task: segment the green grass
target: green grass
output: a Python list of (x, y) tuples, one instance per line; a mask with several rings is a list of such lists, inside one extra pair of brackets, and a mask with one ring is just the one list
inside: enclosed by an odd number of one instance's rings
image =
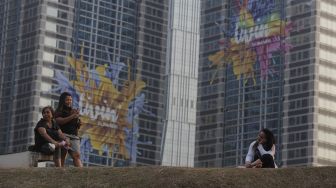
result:
[(59, 188), (68, 187), (139, 187), (143, 188), (148, 187), (162, 188), (169, 187), (189, 187), (196, 188), (225, 187), (238, 187), (275, 188), (279, 187), (283, 188), (292, 187), (296, 188), (303, 187), (309, 187), (313, 188), (320, 187), (336, 187), (336, 167), (318, 167), (296, 168), (262, 169), (217, 168), (185, 168), (151, 167), (117, 168), (109, 168), (62, 168), (37, 168), (15, 169), (0, 169), (0, 187), (6, 187), (10, 188), (15, 187), (35, 188), (44, 187), (55, 187)]

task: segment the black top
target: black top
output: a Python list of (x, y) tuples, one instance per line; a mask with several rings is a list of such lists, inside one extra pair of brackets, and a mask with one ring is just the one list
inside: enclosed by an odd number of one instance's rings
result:
[(61, 141), (61, 139), (58, 134), (59, 127), (55, 121), (56, 120), (52, 120), (52, 126), (53, 127), (49, 128), (46, 120), (42, 119), (37, 123), (37, 124), (35, 128), (34, 127), (35, 141), (35, 146), (37, 151), (39, 151), (42, 145), (49, 143), (38, 131), (38, 128), (42, 127), (45, 128), (47, 133), (50, 137), (56, 141)]
[[(60, 126), (60, 130), (61, 129), (63, 133), (67, 134), (74, 135), (78, 136), (79, 122), (80, 121), (79, 118), (75, 118), (65, 124)], [(55, 118), (60, 117), (65, 118), (71, 115), (71, 109), (63, 109), (61, 112), (57, 111), (55, 115)]]
[[(262, 156), (258, 148), (256, 148), (255, 151), (254, 160), (251, 162), (253, 162), (259, 159), (262, 159)], [(268, 147), (264, 144), (262, 144), (263, 149), (266, 151), (268, 151), (272, 149)]]

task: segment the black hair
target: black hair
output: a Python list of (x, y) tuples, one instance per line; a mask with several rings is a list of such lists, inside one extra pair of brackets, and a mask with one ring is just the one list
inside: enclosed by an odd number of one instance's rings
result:
[(268, 151), (270, 150), (275, 143), (275, 139), (273, 134), (269, 129), (265, 128), (261, 130), (261, 131), (265, 133), (266, 139), (266, 143), (263, 144), (265, 145), (263, 145), (265, 150)]
[[(259, 132), (263, 132), (265, 135), (266, 143), (263, 144), (264, 149), (267, 151), (271, 150), (271, 149), (275, 143), (275, 139), (273, 134), (269, 129), (265, 128), (264, 128), (259, 131)], [(253, 145), (253, 149), (256, 150), (258, 146), (258, 141), (255, 141), (257, 142)]]
[(60, 96), (57, 109), (56, 111), (59, 112), (63, 111), (65, 106), (65, 100), (67, 96), (68, 96), (72, 97), (70, 93), (66, 92), (63, 92)]
[(54, 111), (52, 107), (50, 106), (45, 106), (47, 107), (43, 107), (42, 110), (42, 115), (48, 108), (51, 112), (53, 117), (54, 117)]

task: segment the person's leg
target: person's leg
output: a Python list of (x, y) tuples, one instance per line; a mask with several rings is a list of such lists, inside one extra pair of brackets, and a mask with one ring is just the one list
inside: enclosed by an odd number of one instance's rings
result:
[(61, 167), (61, 149), (60, 148), (56, 148), (55, 152), (54, 153), (53, 159), (54, 161), (55, 167)]
[(269, 154), (264, 154), (266, 155), (262, 155), (261, 158), (262, 164), (262, 168), (275, 168), (273, 156)]
[(69, 142), (71, 142), (71, 149), (69, 151), (70, 156), (72, 157), (74, 166), (77, 167), (81, 167), (83, 166), (81, 161), (80, 158), (80, 140), (78, 139), (73, 139)]
[(72, 157), (73, 161), (75, 167), (82, 167), (83, 166), (80, 159), (80, 154), (77, 152), (69, 152), (71, 157)]
[(61, 151), (61, 167), (64, 167), (66, 157), (67, 153), (67, 150), (62, 148)]

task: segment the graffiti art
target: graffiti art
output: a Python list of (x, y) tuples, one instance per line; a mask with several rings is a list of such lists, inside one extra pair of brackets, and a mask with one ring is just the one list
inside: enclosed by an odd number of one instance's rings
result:
[(260, 73), (260, 79), (266, 80), (270, 74), (271, 76), (274, 72), (270, 66), (271, 60), (274, 53), (279, 51), (286, 52), (291, 48), (290, 44), (286, 43), (284, 39), (292, 28), (292, 24), (284, 20), (283, 15), (283, 7), (281, 7), (281, 1), (273, 0), (267, 0), (260, 2), (256, 0), (235, 0), (232, 4), (232, 9), (230, 19), (229, 17), (230, 23), (227, 28), (222, 28), (222, 32), (225, 34), (223, 39), (219, 42), (220, 50), (214, 54), (210, 55), (208, 58), (211, 63), (211, 67), (215, 67), (219, 70), (230, 65), (237, 80), (241, 80), (242, 79), (245, 84), (251, 78), (256, 85), (256, 80), (255, 75), (257, 66)]
[[(93, 69), (89, 69), (83, 58), (83, 47), (79, 58), (72, 56), (67, 57), (67, 61), (74, 73), (73, 79), (69, 79), (56, 69), (55, 74), (55, 78), (57, 82), (57, 87), (51, 91), (61, 93), (65, 91), (72, 93), (74, 101), (74, 106), (80, 110), (82, 125), (80, 130), (81, 142), (81, 155), (84, 162), (89, 160), (87, 153), (94, 151), (98, 151), (98, 155), (111, 156), (118, 153), (119, 159), (135, 162), (136, 158), (139, 132), (139, 128), (138, 124), (135, 120), (140, 113), (144, 112), (152, 115), (149, 111), (145, 110), (145, 95), (142, 91), (146, 86), (145, 82), (138, 78), (134, 80), (131, 79), (130, 65), (129, 62), (112, 62), (110, 59), (110, 64), (98, 65)], [(127, 74), (128, 79), (121, 81), (120, 74), (123, 69)]]

